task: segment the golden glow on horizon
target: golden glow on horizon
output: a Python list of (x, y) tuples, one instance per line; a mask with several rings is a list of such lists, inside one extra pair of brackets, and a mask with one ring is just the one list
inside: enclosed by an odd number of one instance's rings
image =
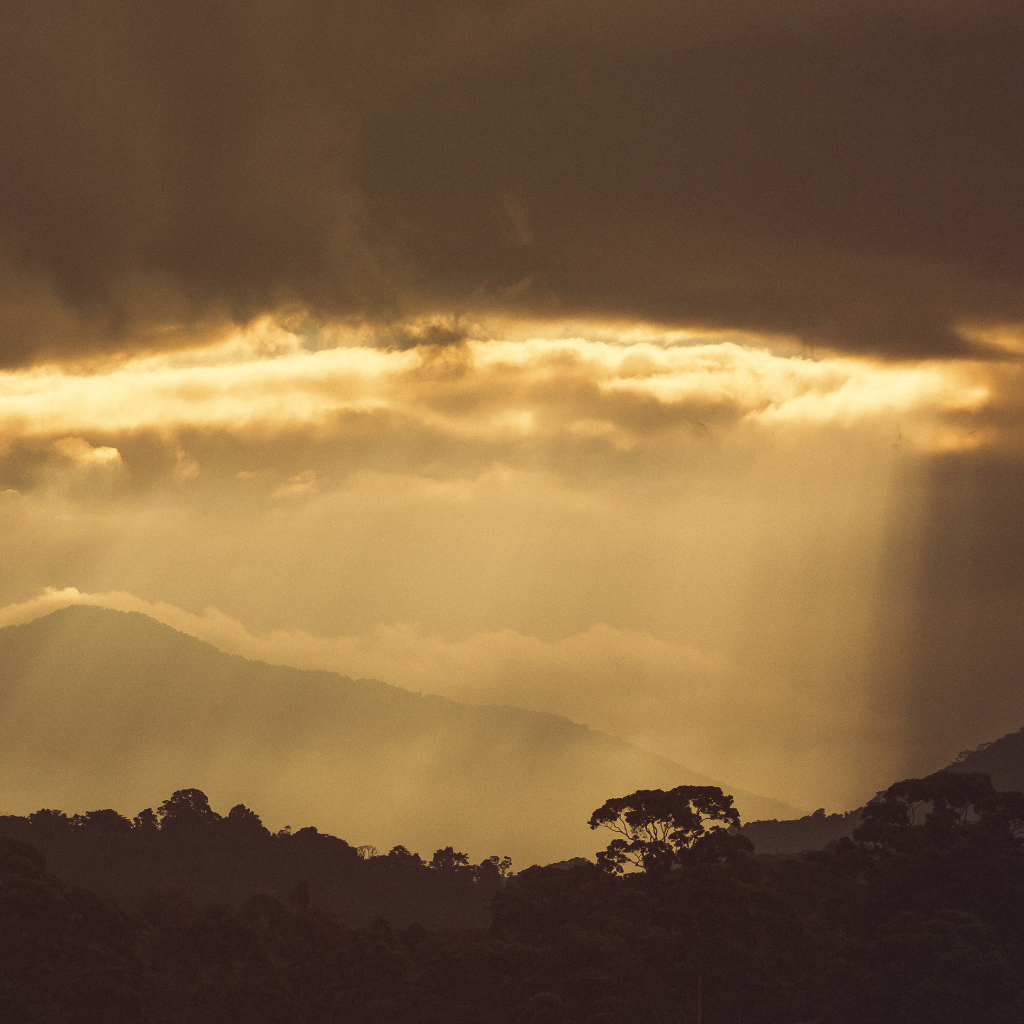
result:
[[(810, 808), (848, 809), (896, 779), (924, 773), (1024, 722), (1024, 248), (1020, 190), (1019, 63), (1005, 60), (1024, 6), (960, 1), (890, 4), (894, 17), (858, 19), (859, 4), (315, 4), (212, 5), (208, 32), (187, 4), (46, 5), (24, 0), (4, 65), (4, 193), (0, 207), (0, 622), (66, 601), (121, 602), (248, 655), (336, 669), (453, 697), (550, 710), (624, 736), (726, 782)], [(346, 814), (350, 796), (301, 759), (275, 762), (275, 786)], [(59, 750), (33, 781), (46, 807), (64, 780), (109, 807), (110, 772), (86, 779)], [(422, 750), (395, 765), (367, 764), (385, 792), (417, 780)], [(673, 40), (695, 40), (681, 69)], [(138, 707), (160, 704), (142, 685)]]
[(779, 429), (798, 424), (843, 426), (900, 417), (902, 437), (921, 450), (976, 447), (980, 435), (943, 420), (950, 414), (978, 413), (991, 397), (984, 365), (951, 362), (896, 366), (839, 356), (820, 359), (780, 354), (726, 340), (680, 343), (679, 331), (659, 339), (650, 332), (625, 331), (617, 338), (555, 337), (464, 341), (448, 348), (420, 347), (399, 351), (370, 347), (357, 333), (337, 347), (308, 351), (299, 337), (267, 322), (209, 349), (140, 357), (92, 374), (65, 372), (58, 365), (0, 374), (0, 430), (6, 438), (89, 435), (144, 431), (171, 432), (185, 428), (271, 432), (300, 428), (339, 430), (338, 417), (386, 414), (446, 435), (487, 441), (535, 436), (607, 437), (616, 448), (631, 449), (647, 434), (680, 422)]
[(30, 607), (86, 601), (139, 610), (240, 654), (305, 667), (329, 668), (464, 700), (510, 704), (558, 713), (633, 740), (710, 775), (805, 806), (851, 807), (897, 770), (876, 696), (878, 622), (896, 620), (890, 602), (893, 523), (907, 535), (920, 516), (920, 481), (934, 454), (1004, 444), (1005, 365), (945, 361), (897, 364), (757, 345), (737, 338), (602, 324), (517, 324), (465, 332), (424, 320), (390, 339), (341, 328), (303, 335), (267, 321), (206, 348), (146, 355), (81, 371), (55, 365), (0, 374), (0, 449), (7, 461), (0, 511), (5, 536), (0, 625), (49, 584), (61, 588)]

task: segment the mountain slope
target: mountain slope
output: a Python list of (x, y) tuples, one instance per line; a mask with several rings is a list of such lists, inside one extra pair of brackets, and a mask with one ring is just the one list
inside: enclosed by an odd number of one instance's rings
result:
[[(741, 830), (754, 843), (757, 852), (763, 854), (792, 854), (808, 850), (822, 849), (830, 842), (843, 836), (849, 836), (860, 822), (864, 807), (844, 813), (827, 815), (821, 810), (796, 820), (750, 820)], [(979, 745), (975, 750), (963, 751), (945, 770), (964, 773), (979, 772), (989, 775), (995, 788), (1000, 791), (1024, 791), (1024, 728), (997, 740)]]
[(1008, 734), (995, 741), (981, 744), (974, 750), (961, 752), (955, 760), (947, 766), (948, 770), (959, 772), (981, 772), (989, 774), (996, 789), (1003, 791), (1024, 791), (1024, 728), (1016, 732)]
[[(313, 825), (356, 843), (372, 843), (385, 850), (398, 842), (429, 855), (440, 846), (452, 844), (476, 857), (510, 853), (519, 865), (592, 853), (606, 842), (585, 827), (591, 811), (609, 797), (638, 789), (714, 783), (674, 762), (560, 717), (506, 707), (479, 707), (412, 693), (378, 682), (265, 664), (225, 653), (141, 615), (78, 605), (0, 632), (0, 811), (23, 814), (45, 805), (72, 812), (110, 805), (130, 815), (188, 786), (203, 788), (217, 807), (240, 802), (257, 807), (273, 827)], [(791, 807), (732, 789), (743, 817), (793, 816)]]

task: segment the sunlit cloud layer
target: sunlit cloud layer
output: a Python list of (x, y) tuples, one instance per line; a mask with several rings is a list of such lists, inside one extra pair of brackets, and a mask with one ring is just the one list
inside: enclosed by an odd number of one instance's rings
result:
[(107, 446), (98, 446), (94, 447), (80, 437), (66, 437), (53, 443), (54, 450), (78, 465), (90, 465), (110, 467), (120, 465), (122, 461), (117, 449)]
[[(913, 628), (915, 576), (928, 550), (916, 532), (934, 522), (924, 491), (936, 460), (1002, 458), (1017, 433), (1013, 364), (931, 360), (908, 364), (805, 352), (788, 340), (676, 332), (642, 324), (525, 322), (470, 329), (444, 321), (412, 322), (396, 334), (337, 329), (309, 333), (268, 320), (213, 346), (70, 367), (56, 364), (0, 374), (0, 523), (5, 535), (0, 604), (20, 605), (44, 589), (143, 611), (240, 654), (306, 667), (322, 667), (465, 700), (506, 703), (551, 711), (628, 738), (715, 777), (804, 806), (844, 807), (881, 787), (908, 756), (915, 770), (934, 766), (935, 753), (905, 754), (914, 716), (895, 699), (913, 653), (898, 631)], [(953, 743), (983, 740), (1011, 711), (993, 708)]]
[(957, 430), (950, 415), (977, 413), (991, 396), (983, 366), (959, 363), (881, 364), (848, 357), (813, 358), (778, 354), (753, 345), (715, 339), (668, 345), (649, 338), (538, 337), (515, 340), (467, 340), (448, 347), (422, 346), (396, 351), (355, 343), (310, 352), (296, 336), (268, 324), (210, 350), (138, 358), (91, 373), (73, 373), (56, 366), (0, 374), (0, 431), (6, 438), (103, 435), (149, 431), (169, 434), (184, 429), (262, 433), (299, 429), (343, 432), (343, 418), (382, 416), (456, 438), (496, 441), (534, 437), (603, 438), (614, 448), (627, 449), (667, 429), (715, 430), (742, 426), (777, 429), (799, 424), (848, 426), (899, 417), (908, 441), (923, 450), (978, 445), (979, 435)]

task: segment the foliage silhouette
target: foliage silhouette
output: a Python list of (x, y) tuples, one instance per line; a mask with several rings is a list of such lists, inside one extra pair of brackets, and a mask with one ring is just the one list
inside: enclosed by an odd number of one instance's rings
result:
[(213, 810), (201, 789), (182, 789), (163, 802), (156, 812), (147, 808), (131, 820), (110, 809), (72, 816), (48, 808), (26, 817), (0, 817), (0, 833), (37, 845), (62, 878), (116, 900), (123, 906), (137, 906), (162, 889), (180, 890), (198, 901), (215, 901), (238, 905), (251, 895), (267, 893), (285, 901), (304, 891), (307, 904), (337, 913), (347, 925), (364, 925), (383, 915), (401, 927), (416, 921), (431, 927), (483, 927), (488, 922), (491, 898), (512, 863), (496, 857), (476, 866), (451, 847), (437, 852), (430, 871), (420, 856), (397, 846), (388, 856), (362, 856), (357, 848), (312, 826), (270, 833), (255, 812), (239, 803), (225, 817)]
[(156, 813), (162, 830), (191, 831), (212, 827), (221, 820), (221, 816), (213, 811), (205, 794), (199, 789), (178, 790), (160, 805)]
[[(451, 845), (436, 851), (429, 865), (403, 846), (367, 859), (346, 842), (309, 827), (270, 833), (254, 812), (240, 805), (221, 818), (198, 791), (181, 790), (162, 805), (175, 811), (124, 818), (109, 809), (70, 817), (53, 809), (0, 820), (0, 855), (0, 1020), (17, 1024), (99, 1021), (150, 1024), (308, 1024), (531, 1024), (634, 1024), (638, 1020), (694, 1024), (1008, 1024), (1024, 1019), (1024, 857), (1020, 793), (998, 793), (985, 775), (936, 775), (898, 782), (868, 806), (857, 834), (819, 852), (791, 858), (736, 856), (727, 827), (735, 823), (727, 796), (713, 793), (637, 794), (610, 801), (593, 817), (643, 812), (651, 821), (633, 820), (639, 842), (665, 842), (673, 852), (669, 867), (627, 872), (581, 860), (509, 874), (506, 859), (493, 856), (474, 866)], [(88, 876), (108, 887), (99, 895), (68, 883)]]
[[(667, 792), (660, 790), (642, 790), (625, 797), (610, 799), (593, 813), (588, 823), (591, 829), (604, 827), (620, 834), (597, 856), (600, 867), (621, 875), (627, 864), (654, 873), (667, 871), (689, 854), (694, 859), (717, 860), (741, 855), (753, 850), (753, 845), (745, 837), (728, 832), (740, 825), (739, 813), (732, 805), (732, 797), (724, 795), (719, 787), (679, 786)], [(722, 822), (708, 827), (709, 822)]]

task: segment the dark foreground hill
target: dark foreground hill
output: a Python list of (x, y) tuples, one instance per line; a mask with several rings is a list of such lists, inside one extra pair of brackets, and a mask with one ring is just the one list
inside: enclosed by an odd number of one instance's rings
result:
[(131, 821), (110, 808), (72, 816), (49, 808), (26, 816), (0, 815), (0, 837), (21, 841), (43, 852), (50, 870), (64, 882), (88, 890), (116, 903), (122, 910), (135, 910), (169, 894), (194, 904), (239, 906), (252, 897), (264, 895), (296, 907), (329, 911), (342, 926), (367, 926), (380, 918), (399, 928), (411, 925), (447, 930), (485, 927), (489, 923), (492, 897), (511, 867), (510, 859), (495, 855), (473, 866), (466, 855), (448, 845), (424, 859), (400, 846), (380, 854), (369, 848), (359, 849), (310, 825), (297, 831), (269, 832), (255, 811), (238, 804), (223, 816), (212, 808), (202, 790), (178, 791), (155, 809), (145, 809)]
[[(117, 829), (111, 849), (150, 844), (162, 848), (172, 867), (200, 857), (206, 870), (218, 866), (210, 850), (226, 842), (272, 869), (275, 858), (326, 876), (379, 871), (385, 891), (407, 889), (407, 869), (420, 878), (422, 894), (472, 887), (492, 900), (489, 926), (434, 930), (377, 920), (356, 929), (319, 904), (313, 886), (282, 899), (266, 893), (204, 905), (159, 888), (134, 906), (115, 905), (47, 873), (44, 858), (30, 845), (0, 837), (0, 1019), (6, 1024), (478, 1024), (977, 1024), (1019, 1024), (1024, 1015), (1024, 794), (995, 792), (985, 776), (936, 775), (895, 785), (869, 807), (857, 833), (826, 851), (799, 858), (755, 859), (738, 848), (692, 842), (671, 865), (656, 857), (648, 870), (619, 876), (592, 863), (529, 869), (502, 881), (499, 866), (460, 867), (441, 850), (434, 866), (409, 865), (405, 856), (360, 861), (339, 839), (262, 835), (251, 812), (235, 807), (226, 821), (211, 817), (195, 794), (177, 794), (162, 806), (159, 821), (117, 822), (108, 813), (59, 827), (79, 833)], [(934, 809), (922, 822), (912, 811), (923, 799)]]
[[(0, 811), (25, 814), (47, 806), (73, 812), (109, 805), (130, 816), (173, 790), (201, 784), (215, 806), (255, 805), (274, 829), (315, 823), (355, 845), (371, 843), (384, 850), (399, 843), (424, 854), (453, 843), (476, 859), (498, 853), (511, 855), (518, 865), (593, 854), (599, 844), (585, 826), (590, 813), (610, 796), (640, 789), (716, 783), (672, 761), (560, 717), (506, 707), (477, 707), (413, 693), (372, 680), (351, 680), (336, 674), (274, 666), (227, 654), (139, 614), (75, 606), (23, 625), (0, 628)], [(791, 807), (726, 787), (745, 818), (791, 817)]]

